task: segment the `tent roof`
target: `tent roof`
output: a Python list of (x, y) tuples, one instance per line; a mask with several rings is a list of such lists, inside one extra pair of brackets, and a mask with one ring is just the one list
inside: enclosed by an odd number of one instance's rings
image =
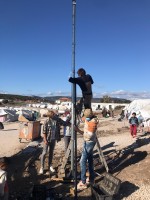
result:
[(136, 112), (137, 116), (137, 117), (141, 114), (142, 116), (145, 120), (149, 118), (150, 118), (150, 99), (138, 99), (140, 100), (135, 100), (130, 103), (125, 109), (126, 111), (127, 109), (130, 114), (130, 118), (132, 113), (132, 112)]
[(3, 110), (5, 109), (0, 109), (0, 116), (7, 115), (7, 113)]

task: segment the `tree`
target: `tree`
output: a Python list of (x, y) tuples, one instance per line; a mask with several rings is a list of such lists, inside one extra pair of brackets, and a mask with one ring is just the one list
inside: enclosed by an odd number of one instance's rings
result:
[(110, 97), (107, 95), (103, 96), (103, 98), (101, 100), (102, 103), (111, 103), (112, 101), (111, 97)]

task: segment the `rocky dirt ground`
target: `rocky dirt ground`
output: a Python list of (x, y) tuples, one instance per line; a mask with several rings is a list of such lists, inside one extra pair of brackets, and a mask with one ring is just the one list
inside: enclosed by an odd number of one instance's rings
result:
[[(118, 194), (113, 198), (117, 200), (125, 199), (130, 200), (149, 200), (150, 198), (150, 147), (150, 137), (149, 133), (138, 133), (138, 138), (134, 139), (130, 136), (128, 123), (126, 120), (119, 122), (117, 117), (115, 118), (100, 118), (98, 132), (98, 138), (107, 162), (110, 174), (119, 179), (121, 182), (120, 188)], [(70, 194), (70, 190), (75, 186), (73, 184), (67, 181), (63, 182), (59, 181), (52, 181), (51, 177), (56, 178), (57, 174), (50, 175), (46, 173), (43, 175), (38, 174), (40, 166), (41, 141), (30, 142), (25, 140), (19, 143), (18, 136), (19, 123), (7, 123), (4, 130), (0, 130), (0, 157), (4, 156), (8, 157), (9, 164), (8, 171), (8, 181), (10, 193), (10, 200), (14, 199), (18, 200), (29, 199), (32, 190), (34, 185), (39, 196), (35, 199), (42, 199), (42, 192), (38, 193), (39, 191), (43, 191), (45, 187), (52, 193), (54, 193), (56, 199), (74, 199)], [(62, 158), (64, 154), (64, 143), (63, 139), (56, 145), (54, 159), (54, 166), (58, 171), (62, 162)], [(95, 150), (94, 159), (95, 171), (101, 175), (96, 177), (96, 184), (100, 183), (106, 172), (105, 168), (100, 161), (96, 149)], [(88, 200), (93, 199), (91, 196), (91, 189), (89, 188), (81, 192), (78, 192), (78, 199)], [(78, 162), (80, 158), (82, 147), (82, 138), (79, 134), (77, 142), (78, 146)], [(78, 172), (80, 168), (78, 164)]]

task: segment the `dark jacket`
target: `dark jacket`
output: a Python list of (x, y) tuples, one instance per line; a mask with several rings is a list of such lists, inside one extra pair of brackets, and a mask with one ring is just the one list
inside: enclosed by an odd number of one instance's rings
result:
[(139, 125), (138, 120), (138, 118), (136, 117), (132, 117), (129, 119), (129, 123), (132, 125), (134, 125), (138, 126)]
[(82, 92), (83, 96), (86, 95), (92, 95), (92, 93), (91, 84), (92, 84), (94, 83), (92, 78), (88, 73), (87, 75), (80, 77), (74, 78), (70, 77), (69, 80), (69, 82), (73, 83), (78, 84)]

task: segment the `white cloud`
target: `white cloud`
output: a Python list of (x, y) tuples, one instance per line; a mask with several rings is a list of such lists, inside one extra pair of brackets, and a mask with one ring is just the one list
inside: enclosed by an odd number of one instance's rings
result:
[(107, 92), (99, 93), (95, 93), (94, 92), (93, 97), (102, 97), (106, 95), (110, 96), (111, 97), (122, 98), (131, 100), (138, 99), (150, 99), (150, 92), (148, 91), (141, 91), (137, 92), (131, 91), (120, 90), (116, 90), (116, 91)]
[[(121, 90), (120, 88), (120, 90), (105, 92), (100, 92), (102, 93), (97, 92), (93, 92), (93, 97), (96, 98), (101, 98), (106, 95), (110, 96), (111, 97), (118, 98), (122, 98), (130, 100), (139, 99), (150, 99), (150, 92), (146, 91), (142, 91), (138, 92), (129, 91)], [(43, 93), (39, 94), (35, 94), (35, 95), (44, 97), (45, 96), (72, 96), (72, 95), (71, 91), (67, 92), (68, 91), (55, 91), (51, 92)], [(77, 94), (77, 97), (81, 97), (82, 95), (80, 90)]]
[[(49, 92), (45, 93), (45, 96), (71, 96), (71, 92), (57, 91), (52, 91), (54, 92)], [(44, 96), (44, 94), (41, 95)]]
[(54, 93), (50, 92), (47, 92), (47, 95), (52, 95)]
[(60, 94), (60, 95), (64, 92), (60, 91), (57, 91), (54, 93), (59, 94)]
[(0, 90), (0, 94), (8, 94), (8, 92), (6, 91)]
[(126, 94), (126, 91), (122, 90), (117, 90), (119, 91), (114, 91), (110, 93), (113, 95), (122, 95)]
[[(132, 91), (128, 91), (120, 89), (121, 90), (112, 91), (98, 92), (93, 91), (93, 97), (96, 98), (101, 98), (106, 95), (117, 98), (122, 98), (130, 100), (139, 99), (150, 99), (150, 91), (142, 91), (136, 92)], [(50, 91), (43, 93), (37, 93), (33, 91), (27, 93), (20, 93), (20, 95), (24, 95), (29, 96), (33, 95), (42, 97), (51, 96), (72, 96), (72, 95), (71, 91), (64, 91), (58, 90), (60, 91)], [(0, 90), (0, 93), (3, 94), (18, 94), (19, 96), (19, 93), (14, 93), (2, 90)], [(80, 89), (77, 94), (77, 97), (81, 97), (82, 96), (81, 91)], [(32, 92), (32, 94), (30, 93)]]

